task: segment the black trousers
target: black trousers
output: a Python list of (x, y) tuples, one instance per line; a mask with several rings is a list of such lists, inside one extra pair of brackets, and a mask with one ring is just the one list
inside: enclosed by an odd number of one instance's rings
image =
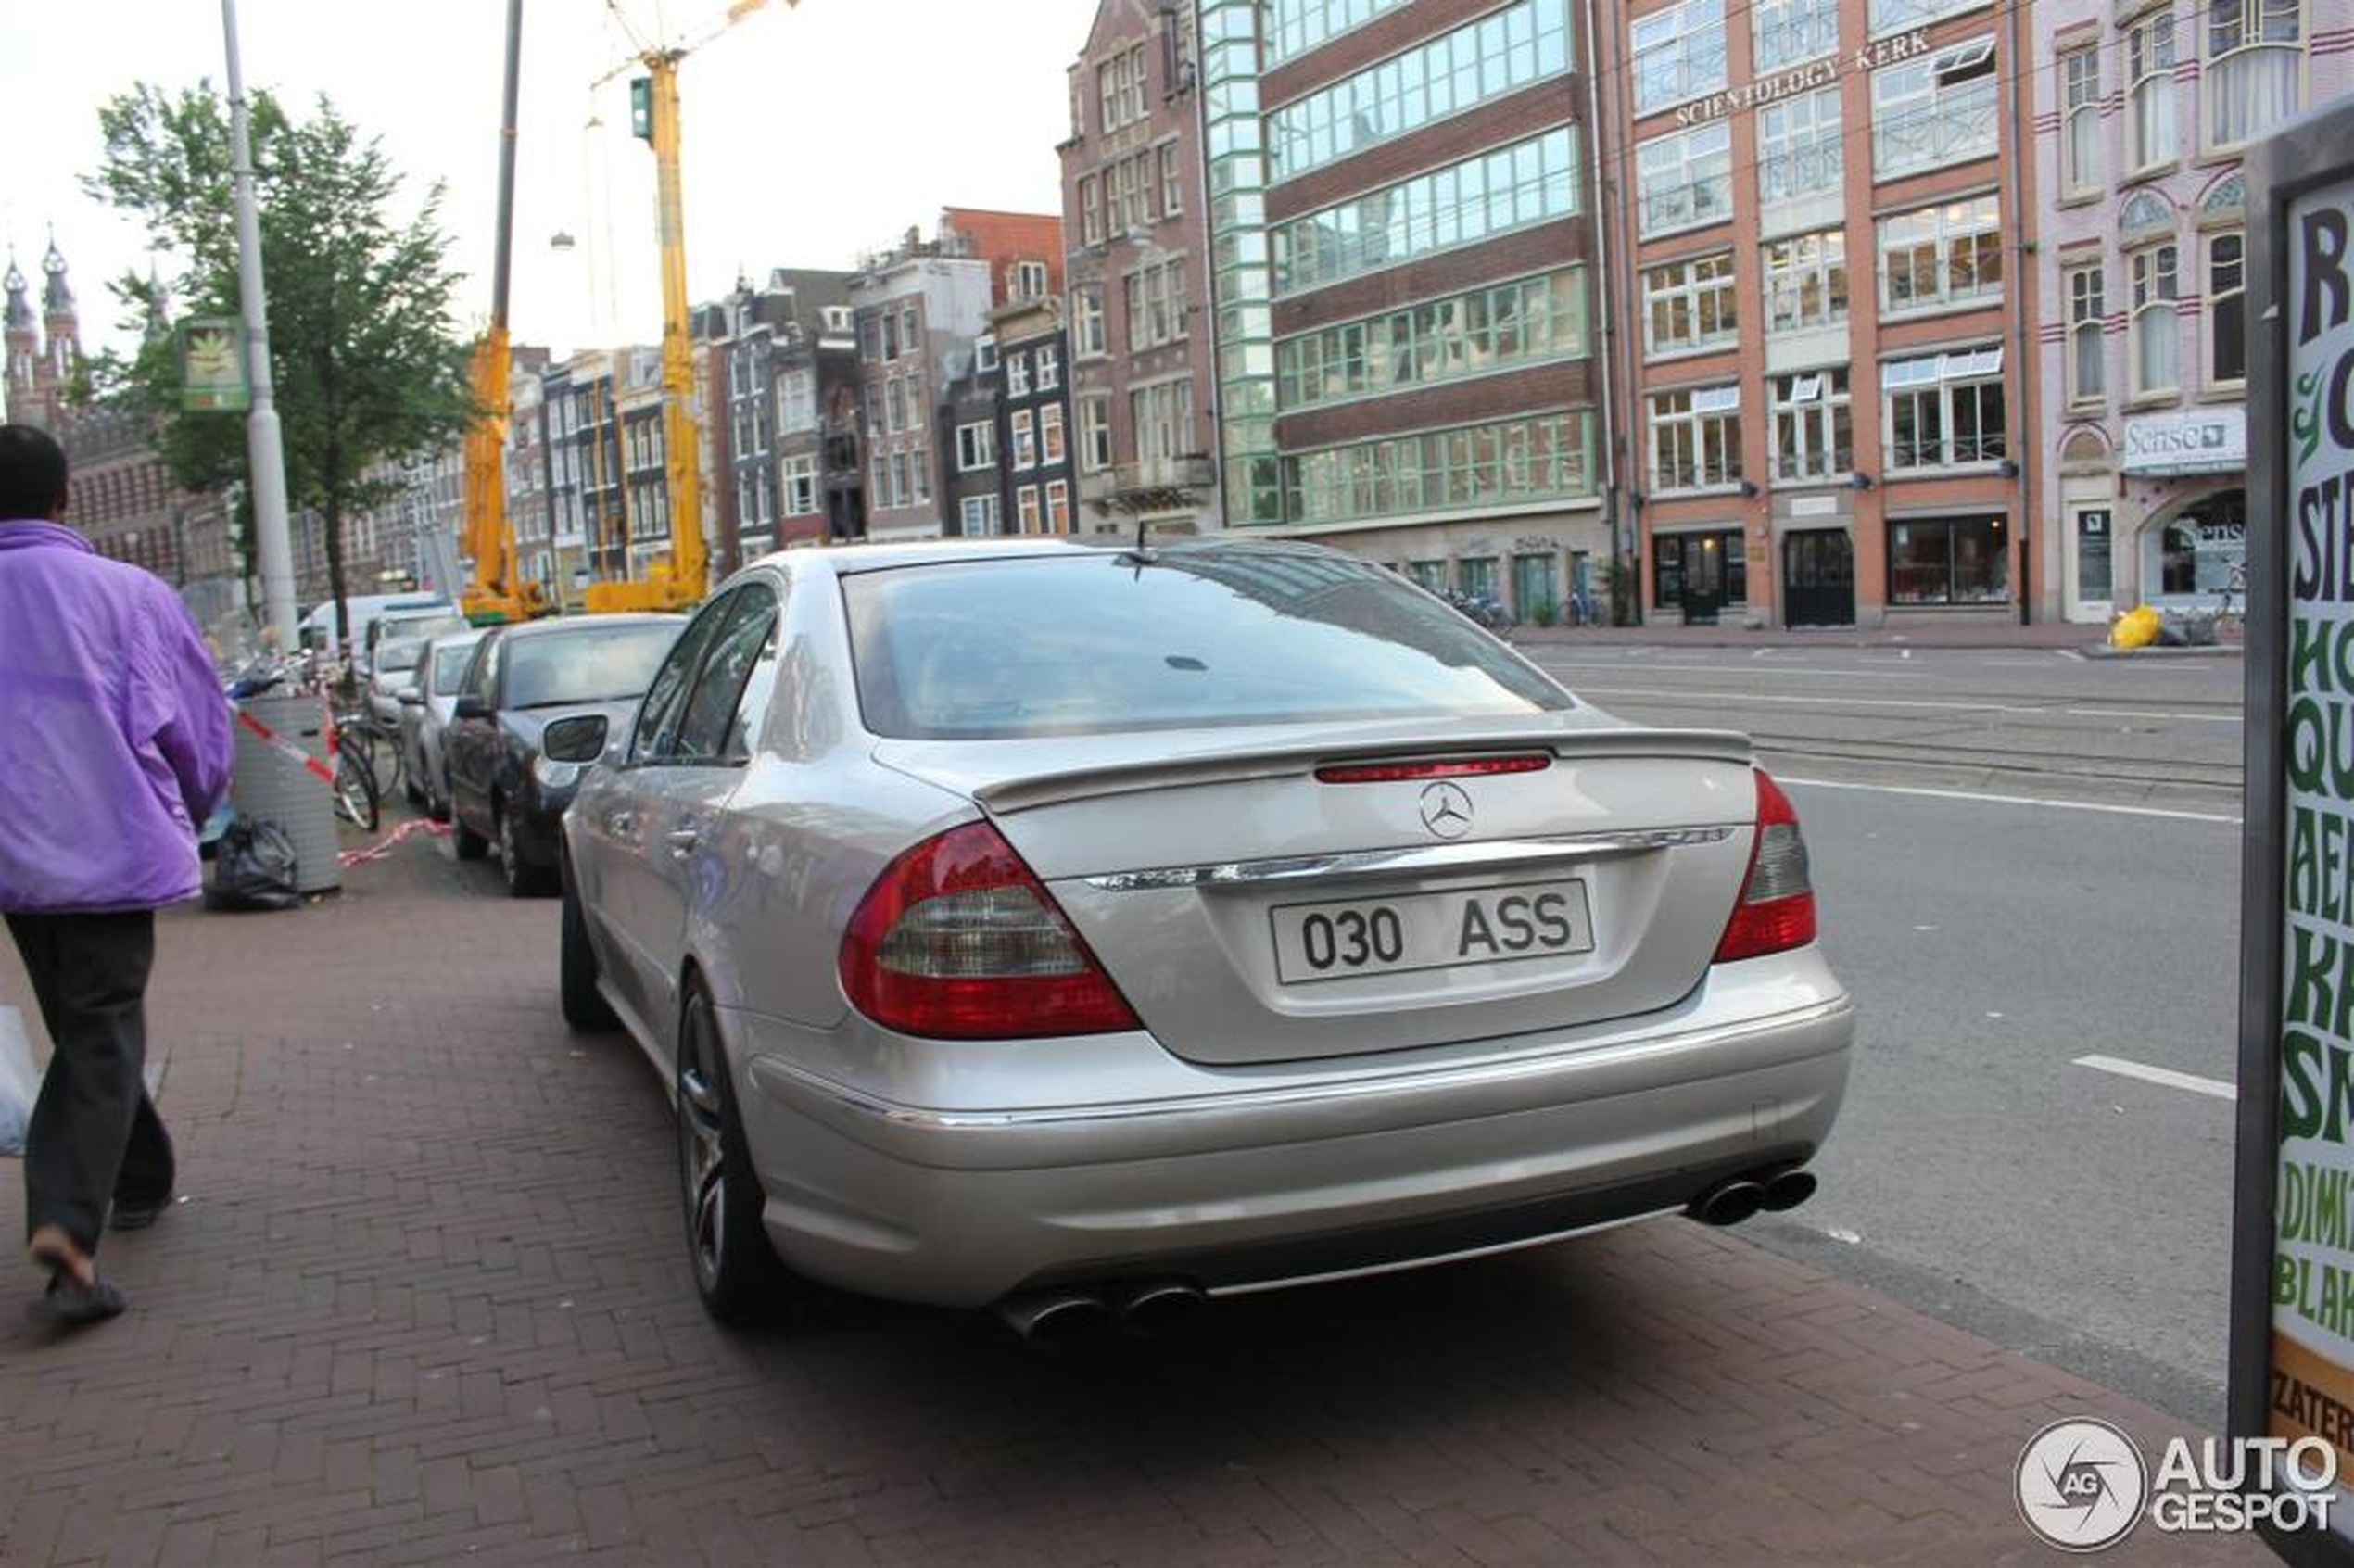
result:
[(146, 1023), (143, 1001), (156, 947), (152, 911), (107, 914), (8, 914), (6, 922), (28, 972), (54, 1050), (30, 1121), (25, 1165), (28, 1231), (57, 1225), (85, 1251), (95, 1252), (111, 1201), (158, 1203), (170, 1194), (175, 1175), (172, 1144), (145, 1087)]

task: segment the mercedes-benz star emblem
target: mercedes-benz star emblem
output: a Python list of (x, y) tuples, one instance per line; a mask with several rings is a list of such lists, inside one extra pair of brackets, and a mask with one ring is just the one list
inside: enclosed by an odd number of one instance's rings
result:
[(1468, 832), (1473, 825), (1473, 806), (1467, 791), (1452, 782), (1436, 782), (1425, 787), (1421, 796), (1421, 817), (1425, 828), (1440, 839), (1456, 839)]

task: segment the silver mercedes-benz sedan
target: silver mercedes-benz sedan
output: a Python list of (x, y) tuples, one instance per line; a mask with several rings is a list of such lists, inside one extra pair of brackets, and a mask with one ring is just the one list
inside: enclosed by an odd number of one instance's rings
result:
[(1794, 811), (1738, 735), (1635, 727), (1598, 713), (1436, 598), (1377, 565), (1311, 546), (1211, 541), (1127, 551), (1044, 539), (835, 549), (769, 557), (735, 575), (687, 626), (626, 732), (609, 736), (565, 819), (561, 1001), (575, 1027), (626, 1026), (673, 1092), (689, 1253), (704, 1303), (723, 1319), (753, 1311), (805, 1279), (907, 1301), (1002, 1308), (1019, 1327), (1059, 1335), (1118, 1318), (1145, 1329), (1213, 1296), (1463, 1258), (1678, 1210), (1721, 1224), (1804, 1200), (1844, 1086), (1853, 1005), (1818, 950), (1806, 853)]

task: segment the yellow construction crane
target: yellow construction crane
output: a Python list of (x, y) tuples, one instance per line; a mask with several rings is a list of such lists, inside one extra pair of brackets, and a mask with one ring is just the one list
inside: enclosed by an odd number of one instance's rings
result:
[(462, 611), (475, 624), (493, 624), (546, 613), (551, 609), (543, 586), (522, 578), (508, 506), (503, 460), (511, 413), (509, 311), (522, 0), (509, 0), (493, 278), (493, 303), (489, 324), (474, 352), (470, 384), (480, 415), (464, 438), (463, 546), (472, 562), (470, 580), (461, 596)]
[(707, 590), (707, 560), (702, 523), (699, 434), (692, 409), (694, 375), (684, 250), (677, 68), (680, 60), (767, 5), (767, 0), (735, 0), (719, 24), (703, 36), (685, 44), (647, 44), (639, 40), (614, 0), (606, 1), (636, 53), (592, 86), (600, 86), (637, 66), (648, 73), (631, 82), (633, 133), (649, 143), (655, 158), (663, 299), (662, 373), (665, 470), (669, 499), (670, 551), (642, 578), (593, 584), (586, 590), (586, 607), (592, 612), (679, 609), (697, 603)]

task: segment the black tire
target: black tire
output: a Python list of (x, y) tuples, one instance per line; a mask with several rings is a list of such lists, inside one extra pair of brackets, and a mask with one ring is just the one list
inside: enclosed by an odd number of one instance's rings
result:
[(790, 1277), (769, 1245), (761, 1219), (764, 1195), (753, 1169), (710, 1001), (699, 984), (690, 983), (681, 1018), (677, 1066), (673, 1088), (682, 1210), (691, 1273), (705, 1310), (718, 1322), (740, 1323), (765, 1317), (785, 1305)]
[(496, 809), (496, 844), (501, 879), (511, 897), (521, 899), (539, 896), (548, 891), (546, 873), (529, 863), (524, 856), (518, 837), (513, 811), (502, 804)]
[(563, 878), (559, 963), (560, 1004), (562, 1015), (569, 1028), (577, 1032), (589, 1033), (611, 1031), (618, 1027), (618, 1018), (598, 989), (599, 965), (570, 877)]
[(365, 832), (375, 832), (380, 823), (380, 789), (363, 751), (348, 731), (337, 738), (333, 788), (337, 814)]

